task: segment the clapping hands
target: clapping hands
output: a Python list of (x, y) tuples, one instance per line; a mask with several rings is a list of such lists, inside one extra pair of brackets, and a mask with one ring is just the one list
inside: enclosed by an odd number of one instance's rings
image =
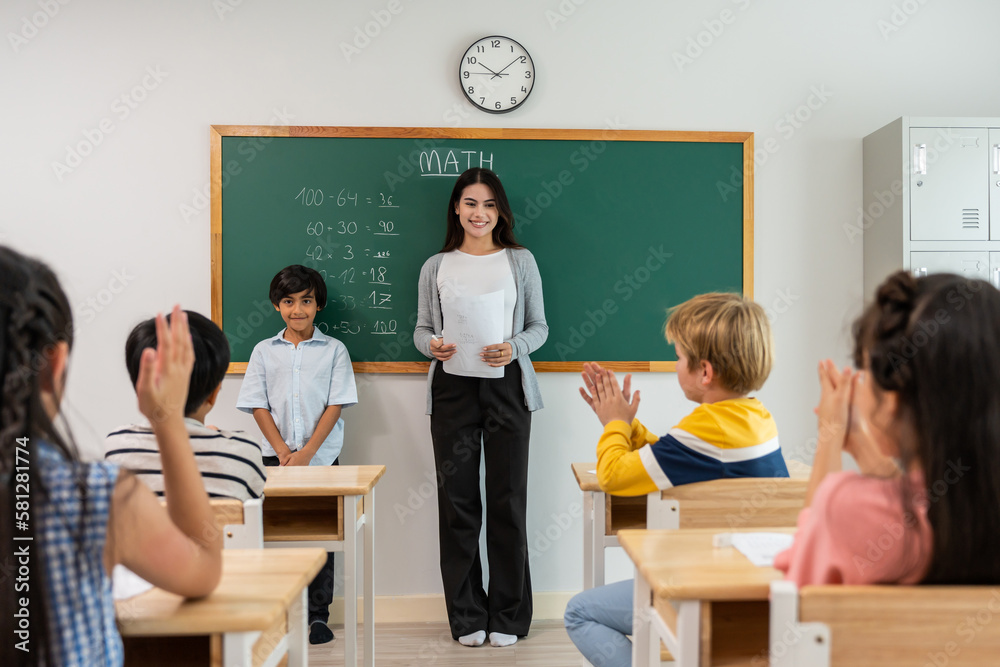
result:
[(603, 425), (618, 420), (631, 424), (635, 417), (640, 401), (639, 391), (631, 392), (631, 374), (626, 375), (622, 386), (620, 389), (613, 371), (602, 369), (598, 363), (585, 363), (582, 374), (585, 386), (579, 389), (581, 396), (596, 414)]

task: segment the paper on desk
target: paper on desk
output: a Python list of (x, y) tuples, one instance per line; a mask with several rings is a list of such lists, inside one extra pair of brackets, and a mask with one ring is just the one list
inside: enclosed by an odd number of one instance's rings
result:
[(504, 367), (491, 367), (479, 357), (483, 347), (503, 342), (504, 293), (502, 290), (478, 296), (458, 296), (442, 302), (443, 327), (444, 345), (457, 344), (456, 353), (444, 363), (443, 369), (450, 374), (469, 377), (490, 378), (500, 378), (504, 376)]
[(122, 600), (133, 597), (145, 592), (153, 587), (153, 585), (140, 577), (124, 566), (119, 564), (114, 566), (112, 574), (112, 596), (114, 600)]
[(777, 554), (789, 548), (793, 540), (793, 535), (782, 533), (760, 532), (752, 532), (748, 533), (732, 533), (732, 545), (747, 557), (756, 567), (771, 567)]

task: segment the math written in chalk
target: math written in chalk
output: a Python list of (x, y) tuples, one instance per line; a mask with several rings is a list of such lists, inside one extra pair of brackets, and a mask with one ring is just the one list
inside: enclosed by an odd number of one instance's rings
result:
[(316, 326), (324, 333), (340, 337), (393, 335), (397, 333), (393, 278), (396, 272), (393, 259), (404, 256), (405, 246), (406, 215), (398, 194), (339, 185), (325, 187), (321, 184), (309, 184), (296, 189), (291, 198), (296, 210), (295, 234), (302, 234), (303, 264), (320, 272), (328, 288), (327, 306), (316, 320)]

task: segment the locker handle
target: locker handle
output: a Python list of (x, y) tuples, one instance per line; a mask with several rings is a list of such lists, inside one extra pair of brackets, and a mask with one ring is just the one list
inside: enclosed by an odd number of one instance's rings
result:
[(993, 174), (1000, 174), (1000, 144), (994, 144), (992, 147), (992, 170)]
[(927, 172), (926, 144), (918, 144), (914, 146), (914, 156), (913, 160), (914, 164), (914, 174), (926, 174)]
[(928, 269), (925, 267), (920, 267), (913, 270), (914, 277), (919, 278), (928, 276)]
[(1000, 268), (993, 268), (993, 279), (992, 283), (995, 288), (1000, 289)]

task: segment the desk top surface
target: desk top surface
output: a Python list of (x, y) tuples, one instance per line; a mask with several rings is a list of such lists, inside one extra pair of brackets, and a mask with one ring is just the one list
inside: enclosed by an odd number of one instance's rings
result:
[(223, 572), (219, 586), (208, 597), (192, 600), (155, 588), (135, 597), (115, 602), (116, 614), (123, 636), (188, 636), (231, 632), (264, 631), (271, 627), (315, 576), (326, 560), (325, 550), (319, 548), (223, 550)]
[(338, 465), (336, 466), (296, 466), (266, 467), (265, 497), (366, 495), (386, 472), (386, 465), (366, 465), (358, 466)]
[[(596, 462), (577, 462), (571, 464), (574, 475), (579, 486), (582, 491), (601, 491), (598, 481), (596, 473), (597, 464)], [(795, 460), (790, 459), (786, 459), (786, 465), (788, 469), (790, 477), (797, 478), (808, 479), (811, 473), (811, 466)]]
[(672, 599), (727, 600), (768, 600), (771, 581), (782, 579), (783, 574), (772, 567), (757, 567), (734, 547), (714, 548), (712, 544), (714, 535), (727, 532), (777, 532), (794, 534), (794, 528), (768, 528), (739, 531), (711, 529), (651, 530), (623, 530), (618, 533), (619, 542), (650, 586), (656, 596)]
[(597, 462), (579, 462), (571, 464), (572, 469), (579, 486), (582, 491), (601, 491), (598, 481), (596, 473), (591, 471), (596, 471), (597, 466)]

